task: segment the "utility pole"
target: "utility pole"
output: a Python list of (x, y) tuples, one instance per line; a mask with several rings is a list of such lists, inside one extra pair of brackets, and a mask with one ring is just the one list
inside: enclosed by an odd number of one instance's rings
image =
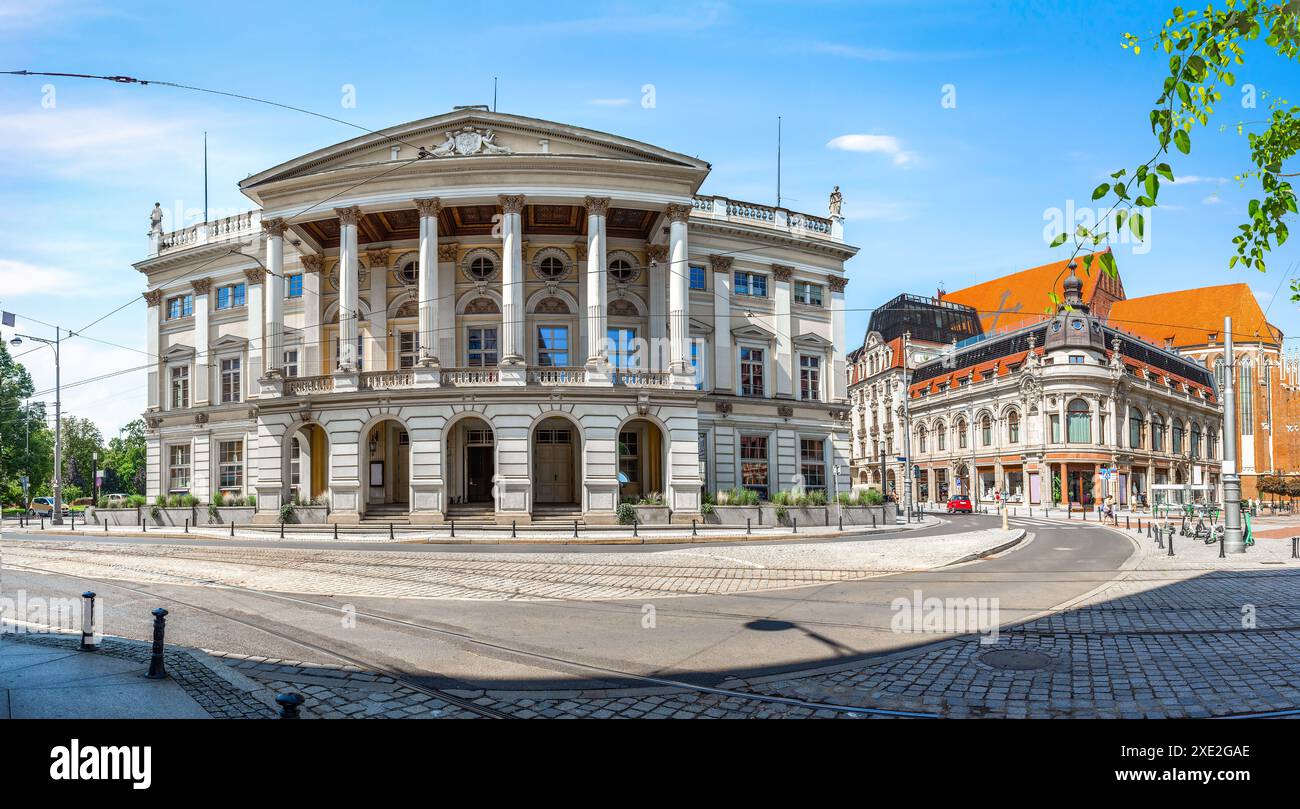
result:
[(911, 429), (910, 422), (910, 382), (911, 378), (910, 365), (910, 331), (903, 333), (902, 393), (903, 451), (905, 458), (903, 466), (904, 482), (904, 509), (909, 521), (912, 507), (914, 479), (912, 469), (912, 456), (910, 440)]
[[(1224, 422), (1223, 435), (1224, 441), (1223, 472), (1225, 531), (1222, 541), (1225, 553), (1246, 553), (1242, 530), (1240, 506), (1241, 492), (1240, 479), (1237, 468), (1237, 431), (1234, 389), (1235, 364), (1233, 354), (1232, 320), (1230, 316), (1225, 316), (1224, 323), (1225, 340), (1224, 345), (1225, 380), (1223, 401), (1224, 409)], [(1250, 395), (1248, 390), (1243, 395)]]
[(17, 334), (10, 341), (13, 346), (20, 346), (25, 338), (53, 346), (55, 355), (55, 438), (54, 479), (53, 483), (54, 493), (54, 502), (51, 514), (51, 524), (62, 525), (62, 484), (61, 480), (62, 462), (60, 371), (60, 350), (61, 328), (56, 326), (56, 338), (52, 341), (47, 339)]

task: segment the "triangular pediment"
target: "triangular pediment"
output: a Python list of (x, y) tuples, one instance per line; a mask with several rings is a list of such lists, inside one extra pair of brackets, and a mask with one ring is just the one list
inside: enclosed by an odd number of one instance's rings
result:
[(448, 113), (386, 128), (306, 154), (245, 179), (239, 186), (247, 192), (269, 183), (350, 167), (414, 160), (424, 150), (432, 161), (460, 161), (499, 158), (585, 158), (643, 162), (696, 171), (703, 177), (709, 167), (705, 161), (624, 137), (550, 121), (477, 109), (459, 109)]
[(775, 333), (765, 328), (754, 323), (751, 323), (731, 329), (734, 338), (747, 339), (765, 341), (773, 341), (777, 338)]
[(174, 344), (163, 353), (162, 358), (166, 361), (178, 360), (191, 357), (195, 355), (195, 347), (182, 344)]
[(225, 349), (242, 348), (246, 347), (249, 341), (243, 337), (228, 334), (221, 337), (211, 343), (211, 348), (213, 352)]
[(815, 333), (805, 333), (795, 338), (794, 343), (797, 347), (818, 350), (828, 350), (833, 347), (833, 343), (829, 340)]

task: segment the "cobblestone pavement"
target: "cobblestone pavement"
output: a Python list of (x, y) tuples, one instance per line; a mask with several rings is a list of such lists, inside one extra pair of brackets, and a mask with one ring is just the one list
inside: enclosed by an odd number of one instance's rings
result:
[(381, 552), (177, 545), (131, 545), (77, 541), (5, 541), (5, 563), (95, 579), (117, 579), (151, 583), (228, 585), (268, 591), (376, 597), (496, 600), (564, 599), (600, 600), (741, 593), (860, 579), (890, 571), (938, 567), (1002, 546), (1020, 537), (993, 529), (926, 537), (924, 544), (904, 538), (848, 543), (729, 547), (717, 550), (667, 550), (645, 553), (505, 554)]

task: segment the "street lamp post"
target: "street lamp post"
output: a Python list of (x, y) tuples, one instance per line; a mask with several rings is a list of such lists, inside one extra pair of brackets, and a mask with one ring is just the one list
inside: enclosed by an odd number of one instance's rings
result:
[(26, 339), (53, 346), (55, 356), (55, 420), (54, 496), (54, 502), (51, 514), (51, 524), (62, 525), (62, 484), (61, 480), (62, 464), (60, 373), (60, 348), (61, 331), (60, 327), (55, 327), (56, 336), (54, 340), (18, 334), (11, 339), (11, 345), (18, 346)]
[[(1235, 364), (1233, 354), (1232, 321), (1230, 315), (1224, 318), (1224, 357), (1225, 365), (1223, 398), (1224, 412), (1224, 424), (1223, 429), (1224, 447), (1222, 473), (1224, 500), (1225, 531), (1222, 540), (1225, 553), (1245, 553), (1246, 549), (1242, 532), (1240, 504), (1241, 496), (1240, 478), (1237, 469), (1237, 431), (1233, 377), (1235, 372)], [(1242, 395), (1250, 395), (1248, 389)]]
[(98, 495), (99, 490), (98, 473), (98, 450), (92, 452), (92, 498), (93, 504), (97, 505), (99, 500)]

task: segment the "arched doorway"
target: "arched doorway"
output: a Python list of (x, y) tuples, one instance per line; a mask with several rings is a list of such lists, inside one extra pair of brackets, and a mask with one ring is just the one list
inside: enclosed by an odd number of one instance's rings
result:
[(303, 505), (325, 503), (328, 498), (329, 486), (329, 445), (327, 432), (319, 425), (314, 423), (305, 423), (291, 430), (284, 445), (282, 502)]
[(665, 444), (662, 431), (654, 422), (644, 418), (635, 418), (627, 422), (620, 428), (618, 438), (618, 474), (620, 502), (627, 500), (655, 499), (654, 495), (666, 500)]
[(581, 437), (579, 427), (565, 417), (552, 416), (539, 421), (533, 429), (531, 447), (532, 500), (536, 510), (559, 506), (580, 507), (582, 502), (581, 446)]
[(467, 509), (483, 512), (494, 512), (493, 479), (495, 472), (495, 439), (491, 425), (483, 419), (476, 416), (459, 419), (444, 434), (444, 477), (447, 488), (447, 500), (449, 512), (463, 512)]
[(360, 456), (366, 460), (361, 470), (365, 512), (367, 516), (380, 515), (407, 514), (409, 510), (410, 470), (410, 446), (409, 435), (405, 427), (395, 419), (381, 419), (369, 427), (362, 436), (363, 445), (359, 448)]

